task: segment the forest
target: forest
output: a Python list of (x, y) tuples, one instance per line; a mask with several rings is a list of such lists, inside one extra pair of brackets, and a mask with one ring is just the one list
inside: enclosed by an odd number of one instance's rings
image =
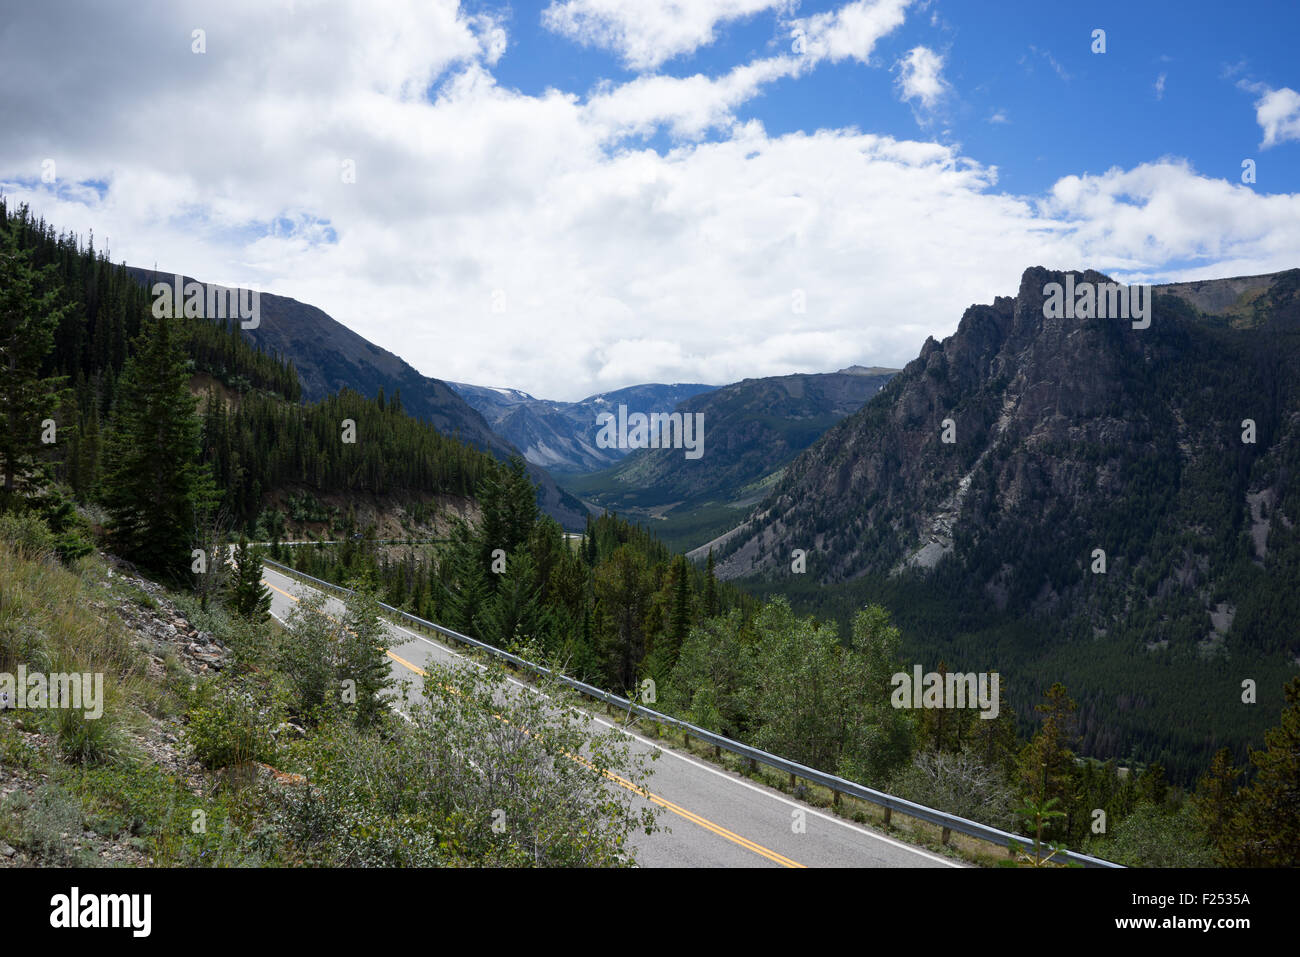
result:
[[(1046, 837), (1114, 860), (1138, 864), (1294, 865), (1300, 862), (1300, 810), (1292, 798), (1300, 754), (1300, 679), (1289, 683), (1281, 722), (1242, 761), (1220, 748), (1193, 787), (1170, 782), (1161, 763), (1125, 767), (1089, 760), (1080, 745), (1088, 716), (1057, 681), (1033, 704), (1034, 722), (1018, 730), (1010, 707), (986, 721), (973, 710), (911, 712), (890, 707), (890, 675), (903, 669), (903, 633), (879, 600), (856, 605), (848, 616), (798, 614), (782, 595), (762, 600), (716, 580), (711, 556), (701, 570), (616, 514), (592, 516), (576, 540), (538, 510), (536, 491), (520, 459), (502, 465), (403, 415), (399, 397), (369, 399), (345, 392), (310, 406), (300, 405), (291, 366), (239, 343), (237, 328), (152, 316), (147, 297), (91, 247), (0, 205), (0, 346), (8, 371), (0, 382), (0, 415), (7, 427), (0, 445), (0, 510), (40, 522), (65, 564), (102, 546), (147, 573), (244, 617), (264, 618), (257, 553), (241, 541), (233, 587), (210, 595), (194, 563), (194, 543), (224, 545), (265, 521), (266, 493), (288, 484), (320, 492), (398, 489), (473, 497), (478, 518), (456, 523), (449, 543), (393, 553), (378, 546), (372, 529), (335, 546), (270, 546), (297, 568), (341, 584), (358, 584), (381, 599), (503, 648), (526, 648), (555, 667), (768, 750), (931, 806)], [(200, 370), (221, 382), (239, 400), (202, 406), (191, 384)], [(349, 419), (359, 441), (345, 441)], [(213, 527), (225, 510), (230, 527)]]

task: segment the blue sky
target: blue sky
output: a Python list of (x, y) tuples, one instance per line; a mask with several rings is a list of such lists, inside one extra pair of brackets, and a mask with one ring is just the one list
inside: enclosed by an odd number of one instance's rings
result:
[[(731, 381), (748, 376), (908, 362), (928, 335), (950, 335), (967, 305), (1012, 293), (1026, 266), (1098, 268), (1128, 282), (1161, 282), (1300, 267), (1300, 85), (1294, 50), (1300, 4), (974, 2), (949, 0), (563, 0), (509, 5), (481, 0), (333, 0), (153, 0), (113, 11), (91, 0), (58, 0), (15, 10), (0, 38), (0, 87), (8, 133), (0, 145), (0, 189), (60, 225), (110, 244), (114, 258), (292, 296), (320, 307), (429, 375), (570, 399), (643, 381)], [(1094, 29), (1105, 30), (1105, 53), (1092, 53)], [(1244, 159), (1255, 161), (1256, 183), (1242, 182)]]
[[(735, 112), (740, 119), (759, 119), (770, 134), (849, 126), (902, 138), (925, 137), (962, 145), (965, 152), (1000, 169), (999, 186), (1018, 193), (1046, 191), (1060, 176), (1133, 166), (1169, 154), (1188, 158), (1202, 173), (1236, 179), (1247, 156), (1263, 164), (1261, 190), (1286, 193), (1300, 188), (1300, 139), (1263, 151), (1251, 93), (1240, 84), (1257, 82), (1274, 88), (1298, 82), (1296, 42), (1300, 41), (1300, 3), (1284, 0), (1240, 7), (1206, 0), (1057, 3), (1040, 0), (998, 0), (994, 2), (931, 2), (877, 44), (871, 66), (854, 61), (822, 66), (805, 76), (777, 81)], [(494, 72), (499, 82), (536, 96), (550, 87), (584, 91), (603, 81), (625, 82), (639, 75), (612, 50), (580, 45), (543, 27), (530, 5), (509, 12), (512, 44)], [(664, 62), (657, 72), (671, 76), (720, 75), (735, 65), (785, 50), (791, 36), (774, 13), (759, 13), (719, 27), (717, 41)], [(951, 92), (943, 106), (919, 125), (914, 110), (895, 95), (893, 63), (919, 44), (941, 52)], [(836, 0), (811, 0), (797, 5), (800, 18), (840, 8)], [(1093, 53), (1093, 29), (1106, 30), (1106, 53)], [(672, 140), (662, 135), (648, 139), (658, 149), (668, 148)]]

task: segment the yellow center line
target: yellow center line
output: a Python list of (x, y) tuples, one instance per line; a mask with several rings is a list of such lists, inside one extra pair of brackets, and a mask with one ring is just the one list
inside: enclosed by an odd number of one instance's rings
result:
[[(806, 866), (731, 831), (607, 770), (601, 770), (602, 774), (611, 781), (684, 819), (741, 847), (788, 868), (805, 868)], [(386, 655), (411, 671), (422, 676), (427, 676), (427, 671), (386, 650)], [(295, 602), (300, 602), (299, 598), (263, 579), (262, 583)], [(595, 766), (581, 757), (569, 754), (570, 758), (595, 770)], [(497, 714), (499, 720), (506, 720)]]

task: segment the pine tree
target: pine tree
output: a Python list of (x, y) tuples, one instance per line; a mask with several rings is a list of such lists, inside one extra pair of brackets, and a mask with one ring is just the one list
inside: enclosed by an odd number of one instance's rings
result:
[(1058, 682), (1044, 693), (1045, 701), (1035, 707), (1044, 718), (1042, 727), (1021, 753), (1019, 763), (1022, 789), (1036, 807), (1045, 807), (1054, 801), (1056, 807), (1067, 815), (1065, 830), (1069, 830), (1069, 814), (1074, 805), (1076, 768), (1071, 747), (1075, 739), (1074, 724), (1075, 702), (1069, 698), (1065, 686)]
[(678, 555), (673, 561), (671, 573), (673, 581), (673, 589), (667, 636), (669, 646), (665, 651), (663, 658), (665, 668), (670, 670), (675, 662), (678, 654), (688, 635), (693, 620), (690, 581), (690, 570), (684, 555)]
[(1286, 704), (1279, 724), (1265, 733), (1265, 750), (1250, 749), (1249, 758), (1257, 770), (1252, 783), (1238, 794), (1240, 804), (1222, 848), (1222, 857), (1226, 866), (1263, 867), (1300, 867), (1300, 675), (1288, 682), (1285, 691)]
[(534, 583), (534, 568), (532, 558), (526, 550), (521, 549), (508, 558), (507, 566), (494, 596), (488, 601), (478, 619), (482, 639), (502, 649), (515, 650), (522, 641), (534, 641), (544, 648), (549, 645), (549, 617), (540, 600), (539, 590)]
[(616, 549), (596, 571), (594, 581), (595, 591), (604, 611), (602, 627), (598, 633), (598, 649), (610, 687), (620, 690), (632, 689), (636, 681), (638, 669), (646, 652), (645, 619), (649, 595), (648, 572), (644, 556), (632, 547), (625, 545)]
[(1242, 772), (1233, 765), (1230, 749), (1222, 748), (1214, 756), (1210, 769), (1198, 782), (1192, 803), (1195, 818), (1211, 844), (1221, 851), (1228, 836), (1230, 824), (1237, 811), (1238, 805), (1236, 783)]
[(709, 618), (716, 616), (720, 610), (719, 605), (717, 583), (715, 573), (715, 562), (713, 550), (711, 547), (707, 557), (705, 580), (704, 597), (704, 617)]
[(106, 455), (103, 501), (110, 514), (110, 537), (119, 555), (164, 578), (177, 580), (190, 569), (192, 534), (216, 498), (208, 470), (200, 466), (200, 422), (196, 414), (197, 400), (189, 390), (185, 357), (173, 332), (170, 319), (164, 316), (149, 324), (135, 343), (135, 355), (127, 362), (119, 382)]
[(54, 280), (52, 264), (39, 271), (30, 265), (31, 249), (19, 250), (14, 234), (6, 227), (0, 236), (0, 344), (0, 431), (0, 500), (15, 495), (33, 472), (37, 453), (42, 449), (42, 420), (55, 417), (63, 378), (41, 376), (42, 363), (53, 347), (55, 330), (72, 309), (72, 304), (57, 305), (59, 291)]
[(493, 591), (486, 566), (480, 556), (476, 538), (462, 525), (458, 530), (450, 553), (443, 559), (443, 567), (448, 571), (445, 583), (441, 582), (443, 594), (442, 611), (448, 627), (474, 638), (480, 637), (479, 620)]
[(234, 557), (235, 567), (231, 588), (231, 603), (236, 615), (255, 621), (263, 621), (270, 615), (271, 593), (262, 582), (262, 568), (260, 550), (250, 546), (246, 537), (241, 535)]
[(966, 736), (970, 746), (978, 754), (985, 765), (997, 767), (1010, 776), (1015, 769), (1017, 743), (1014, 714), (1007, 704), (1004, 692), (999, 681), (996, 718), (989, 718), (971, 712), (969, 719), (970, 727)]

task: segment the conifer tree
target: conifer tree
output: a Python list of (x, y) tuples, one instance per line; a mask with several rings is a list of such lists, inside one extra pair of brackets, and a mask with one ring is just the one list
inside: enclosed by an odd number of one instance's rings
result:
[(270, 615), (271, 593), (262, 582), (262, 568), (260, 550), (250, 546), (246, 537), (241, 535), (234, 557), (235, 568), (231, 586), (231, 603), (236, 614), (254, 621), (263, 621)]
[(1198, 782), (1196, 791), (1192, 799), (1194, 817), (1210, 843), (1221, 851), (1229, 837), (1229, 829), (1238, 807), (1236, 783), (1242, 772), (1233, 765), (1231, 751), (1223, 747), (1214, 756), (1210, 769)]
[(539, 590), (534, 583), (534, 563), (527, 550), (521, 549), (508, 558), (506, 570), (501, 576), (495, 595), (488, 601), (478, 619), (482, 639), (502, 649), (512, 650), (525, 641), (535, 641), (543, 648), (549, 649), (550, 628), (548, 615), (540, 600)]
[(1222, 857), (1226, 866), (1263, 867), (1300, 867), (1300, 675), (1291, 679), (1284, 690), (1286, 703), (1279, 725), (1265, 732), (1265, 750), (1250, 749), (1249, 758), (1257, 770), (1252, 783), (1237, 795), (1240, 802), (1222, 849)]
[(200, 431), (196, 398), (189, 392), (187, 363), (168, 318), (163, 315), (146, 325), (120, 378), (106, 453), (103, 501), (110, 514), (110, 537), (119, 555), (164, 578), (177, 580), (190, 570), (191, 544), (197, 521), (213, 506), (214, 492), (208, 470), (199, 465)]
[(711, 547), (707, 558), (705, 580), (704, 596), (703, 600), (705, 617), (710, 618), (716, 616), (720, 612), (718, 597), (717, 583), (715, 573), (715, 562), (713, 550)]
[(488, 572), (488, 568), (479, 552), (478, 540), (464, 525), (457, 530), (455, 543), (443, 562), (447, 572), (447, 581), (443, 584), (444, 600), (442, 606), (447, 626), (471, 637), (480, 637), (479, 620), (493, 591)]
[(616, 549), (596, 571), (594, 578), (595, 591), (604, 611), (602, 627), (598, 633), (598, 646), (607, 679), (612, 687), (621, 690), (632, 689), (638, 676), (638, 670), (646, 651), (645, 619), (649, 598), (648, 571), (643, 554), (626, 544)]
[(672, 595), (667, 637), (669, 646), (664, 657), (664, 665), (666, 669), (671, 669), (683, 644), (688, 636), (692, 621), (692, 606), (690, 582), (690, 569), (684, 556), (679, 554), (674, 560), (671, 569), (672, 581)]
[(0, 229), (0, 405), (0, 503), (16, 494), (35, 470), (35, 457), (42, 448), (42, 422), (55, 416), (63, 377), (42, 376), (42, 363), (53, 347), (55, 329), (72, 308), (72, 304), (58, 305), (59, 290), (54, 280), (52, 264), (39, 271), (30, 264), (31, 249), (20, 249), (10, 228)]
[(1075, 702), (1069, 698), (1064, 684), (1054, 683), (1044, 694), (1045, 701), (1035, 707), (1043, 717), (1042, 727), (1020, 754), (1020, 778), (1023, 790), (1036, 807), (1046, 807), (1050, 802), (1066, 815), (1065, 830), (1069, 830), (1068, 814), (1074, 803), (1076, 772), (1072, 747), (1075, 740), (1074, 722)]

